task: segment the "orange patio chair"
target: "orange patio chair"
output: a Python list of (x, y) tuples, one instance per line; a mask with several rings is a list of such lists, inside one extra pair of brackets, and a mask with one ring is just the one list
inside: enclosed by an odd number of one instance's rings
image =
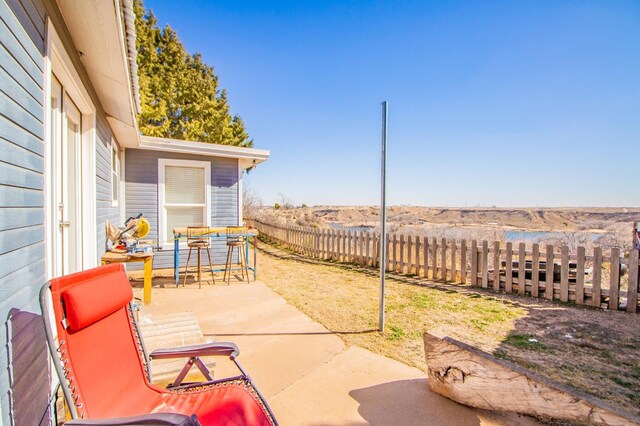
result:
[[(147, 355), (134, 315), (132, 305), (133, 294), (122, 264), (112, 264), (51, 280), (41, 289), (40, 298), (48, 341), (69, 409), (73, 419), (110, 419), (101, 421), (72, 420), (72, 424), (91, 424), (272, 425), (278, 425), (269, 407), (237, 360), (239, 352), (235, 343), (221, 342), (157, 350)], [(175, 358), (186, 357), (186, 365), (173, 383), (166, 388), (152, 384), (149, 359)], [(240, 375), (215, 381), (201, 360), (201, 356), (227, 356), (237, 365)], [(200, 369), (207, 381), (198, 383), (182, 383), (192, 365)]]

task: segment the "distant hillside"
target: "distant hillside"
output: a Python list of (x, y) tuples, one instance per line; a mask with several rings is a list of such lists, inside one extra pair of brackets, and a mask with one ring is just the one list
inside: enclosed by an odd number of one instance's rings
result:
[[(438, 208), (393, 206), (388, 208), (387, 215), (389, 223), (408, 225), (433, 224), (456, 226), (475, 226), (482, 225), (514, 228), (527, 230), (558, 231), (609, 230), (621, 224), (630, 226), (634, 220), (640, 220), (640, 208)], [(281, 221), (289, 221), (312, 224), (323, 227), (335, 223), (351, 226), (373, 226), (379, 222), (379, 207), (340, 207), (316, 206), (303, 208), (283, 209), (263, 208), (259, 214)]]
[[(591, 246), (595, 244), (605, 247), (616, 247), (625, 250), (631, 241), (631, 231), (633, 222), (640, 219), (640, 208), (448, 208), (392, 206), (388, 208), (387, 214), (389, 231), (418, 235), (425, 235), (460, 239), (465, 238), (535, 242), (563, 243), (571, 246), (580, 245)], [(363, 230), (377, 230), (379, 223), (379, 208), (366, 206), (358, 207), (315, 206), (310, 207), (287, 209), (262, 208), (256, 217), (273, 222), (294, 224), (322, 228), (335, 228)]]

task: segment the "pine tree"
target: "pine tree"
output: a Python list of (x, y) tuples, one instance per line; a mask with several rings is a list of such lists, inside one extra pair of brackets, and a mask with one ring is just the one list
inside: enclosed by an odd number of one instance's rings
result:
[(231, 115), (226, 91), (218, 88), (218, 79), (212, 67), (203, 62), (201, 55), (197, 53), (192, 55), (186, 51), (176, 32), (168, 25), (161, 29), (157, 26), (157, 21), (151, 10), (145, 10), (142, 0), (135, 0), (137, 46), (138, 51), (137, 61), (142, 112), (138, 117), (140, 129), (143, 135), (247, 147), (253, 146), (253, 140), (249, 138), (243, 120), (237, 115)]

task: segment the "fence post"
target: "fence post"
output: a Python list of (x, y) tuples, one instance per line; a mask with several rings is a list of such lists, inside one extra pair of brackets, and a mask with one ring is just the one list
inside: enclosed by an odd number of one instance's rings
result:
[(477, 283), (478, 263), (478, 255), (477, 242), (474, 238), (471, 243), (471, 285), (476, 287)]
[(568, 302), (568, 294), (569, 264), (569, 250), (567, 246), (561, 246), (561, 271), (560, 294), (560, 300), (563, 302)]
[(512, 279), (513, 278), (512, 273), (512, 269), (513, 265), (512, 260), (512, 243), (508, 241), (506, 245), (505, 262), (506, 260), (505, 267), (505, 293), (512, 293), (513, 288), (512, 287), (513, 282)]
[(414, 245), (415, 249), (415, 275), (418, 276), (420, 275), (420, 238), (417, 234), (415, 237), (415, 241)]
[(488, 243), (485, 239), (482, 242), (482, 268), (481, 275), (482, 279), (481, 284), (482, 288), (488, 288)]
[(493, 246), (493, 254), (494, 258), (493, 263), (493, 267), (494, 271), (493, 276), (493, 290), (497, 292), (500, 290), (500, 272), (501, 268), (500, 261), (500, 241), (494, 241)]
[(326, 229), (325, 232), (326, 230), (324, 237), (324, 255), (325, 260), (329, 260), (330, 256), (330, 243), (331, 237), (330, 239), (331, 233), (331, 229)]
[(633, 249), (635, 250), (631, 250), (629, 257), (629, 269), (627, 297), (627, 312), (635, 313), (637, 311), (638, 297), (638, 293), (639, 253), (637, 249)]
[(460, 256), (461, 260), (460, 264), (461, 270), (460, 268), (461, 274), (461, 282), (462, 284), (466, 284), (467, 274), (467, 244), (465, 239), (461, 239), (461, 251)]
[(371, 244), (370, 240), (371, 234), (367, 231), (364, 233), (365, 237), (365, 266), (367, 266), (368, 268), (371, 258), (371, 251), (370, 253)]
[(413, 246), (413, 241), (411, 235), (408, 235), (407, 238), (407, 275), (411, 275), (412, 273), (412, 264), (413, 258), (412, 254)]
[(347, 262), (349, 263), (353, 263), (353, 256), (351, 250), (351, 230), (347, 231)]
[(330, 230), (328, 229), (324, 229), (323, 232), (323, 258), (324, 260), (328, 260), (329, 256), (329, 234)]
[(526, 280), (525, 274), (526, 268), (525, 270), (526, 262), (526, 248), (525, 243), (519, 243), (518, 272), (518, 294), (522, 296), (526, 295)]
[(380, 250), (376, 251), (377, 243), (377, 239), (376, 232), (374, 231), (370, 233), (371, 244), (370, 242), (370, 246), (371, 249), (370, 254), (370, 258), (371, 266), (375, 268), (377, 261), (377, 252), (378, 254)]
[(539, 297), (539, 244), (534, 243), (532, 249), (531, 287), (531, 293), (532, 297)]
[(399, 272), (400, 274), (404, 274), (405, 261), (404, 251), (405, 253), (405, 247), (404, 234), (400, 234), (399, 241), (400, 246), (399, 249)]
[(397, 238), (395, 232), (392, 237), (392, 254), (391, 269), (395, 274), (397, 271)]
[(601, 301), (601, 290), (602, 268), (602, 251), (600, 247), (595, 247), (594, 250), (593, 280), (592, 289), (592, 307), (600, 307)]
[(347, 232), (348, 231), (344, 230), (342, 232), (342, 250), (341, 248), (342, 254), (342, 262), (346, 263), (348, 262), (346, 246), (347, 240)]
[(452, 282), (456, 282), (457, 277), (456, 258), (457, 248), (455, 239), (452, 239), (451, 243), (450, 256), (451, 262), (450, 260), (451, 266), (451, 280)]
[(447, 246), (446, 239), (443, 237), (441, 240), (441, 261), (442, 265), (441, 274), (441, 278), (445, 283), (447, 280)]
[(432, 280), (435, 280), (434, 281), (438, 279), (438, 270), (437, 249), (438, 245), (437, 242), (437, 238), (433, 236), (432, 241), (432, 248), (431, 246), (432, 254)]
[(385, 237), (384, 235), (385, 241), (385, 249), (386, 257), (385, 255), (386, 261), (385, 270), (388, 271), (390, 270), (391, 259), (390, 258), (390, 234), (386, 233)]
[(429, 246), (428, 237), (425, 236), (423, 239), (423, 277), (428, 279), (429, 261), (428, 263), (429, 253)]
[(619, 303), (620, 270), (620, 250), (617, 248), (612, 248), (611, 253), (611, 264), (610, 262), (611, 269), (610, 274), (609, 297), (609, 303), (608, 308), (611, 310), (617, 310)]
[(551, 245), (546, 245), (546, 269), (545, 276), (546, 274), (545, 293), (545, 297), (549, 300), (553, 300), (554, 296), (554, 247)]
[(576, 280), (575, 297), (575, 303), (580, 305), (584, 305), (584, 291), (585, 269), (585, 249), (582, 245), (577, 248)]

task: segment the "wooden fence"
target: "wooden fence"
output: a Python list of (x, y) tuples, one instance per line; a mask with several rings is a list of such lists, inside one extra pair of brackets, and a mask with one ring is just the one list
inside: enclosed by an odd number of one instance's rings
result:
[[(595, 248), (592, 255), (587, 255), (584, 247), (577, 247), (576, 253), (570, 253), (567, 246), (556, 247), (552, 245), (527, 244), (521, 243), (515, 246), (510, 242), (466, 240), (450, 240), (424, 236), (413, 236), (391, 233), (386, 236), (387, 271), (410, 276), (417, 276), (436, 281), (466, 284), (499, 292), (537, 297), (614, 310), (624, 310), (635, 313), (638, 309), (638, 250), (633, 250), (628, 257), (621, 256), (619, 249), (613, 248), (606, 256), (600, 247)], [(379, 267), (380, 234), (372, 232), (276, 225), (256, 220), (255, 225), (261, 236), (297, 253), (313, 258), (360, 265), (364, 267)]]

